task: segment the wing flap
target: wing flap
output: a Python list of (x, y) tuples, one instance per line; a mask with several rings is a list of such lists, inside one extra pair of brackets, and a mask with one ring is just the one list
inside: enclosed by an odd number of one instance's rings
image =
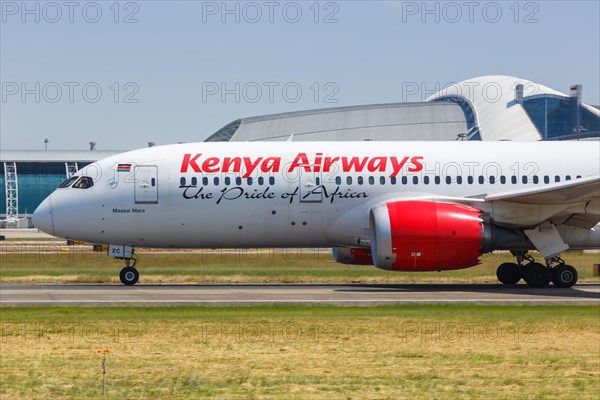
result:
[(595, 176), (543, 186), (493, 194), (485, 196), (485, 202), (493, 205), (494, 215), (497, 222), (514, 226), (534, 226), (549, 220), (553, 223), (572, 226), (587, 229), (592, 228), (600, 222), (600, 176)]

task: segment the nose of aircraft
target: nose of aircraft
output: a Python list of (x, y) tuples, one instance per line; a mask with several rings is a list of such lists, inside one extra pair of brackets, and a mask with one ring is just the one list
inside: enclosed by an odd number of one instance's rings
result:
[(54, 235), (54, 225), (53, 220), (51, 200), (49, 196), (37, 207), (32, 216), (32, 221), (34, 226), (42, 231), (51, 235)]

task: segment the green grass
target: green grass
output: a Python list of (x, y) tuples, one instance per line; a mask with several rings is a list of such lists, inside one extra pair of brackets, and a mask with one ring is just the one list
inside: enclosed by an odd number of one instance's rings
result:
[(598, 306), (528, 306), (408, 305), (373, 307), (305, 307), (289, 306), (204, 308), (187, 307), (1, 308), (0, 313), (2, 332), (0, 340), (0, 399), (40, 399), (51, 398), (82, 399), (102, 397), (99, 348), (108, 348), (108, 399), (203, 398), (234, 399), (413, 399), (418, 398), (437, 399), (597, 399), (600, 388), (600, 318)]
[[(186, 282), (209, 283), (352, 283), (496, 283), (495, 271), (500, 263), (513, 260), (510, 254), (486, 255), (482, 264), (476, 267), (455, 271), (431, 272), (392, 272), (379, 270), (372, 266), (360, 266), (344, 265), (334, 262), (330, 254), (308, 249), (291, 249), (283, 251), (255, 251), (239, 250), (235, 252), (202, 252), (172, 253), (143, 251), (138, 254), (140, 261), (138, 265), (141, 275), (140, 283), (181, 283)], [(124, 261), (115, 260), (102, 253), (94, 253), (85, 248), (50, 245), (35, 248), (33, 252), (0, 253), (0, 283), (64, 283), (69, 282), (92, 283), (117, 283), (119, 273)], [(600, 262), (600, 253), (566, 252), (564, 258), (578, 269), (581, 282), (600, 282), (600, 278), (592, 278), (592, 264)]]

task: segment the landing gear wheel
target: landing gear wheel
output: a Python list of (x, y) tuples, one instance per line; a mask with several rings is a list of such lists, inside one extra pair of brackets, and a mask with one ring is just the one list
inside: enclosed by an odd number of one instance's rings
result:
[(526, 283), (532, 287), (538, 288), (542, 288), (548, 286), (552, 278), (552, 271), (547, 267), (542, 264), (538, 263), (532, 263), (525, 266), (524, 275), (523, 277)]
[(120, 272), (120, 279), (123, 284), (129, 286), (135, 285), (138, 281), (139, 279), (139, 273), (136, 268), (132, 267), (124, 267)]
[(575, 268), (569, 265), (559, 265), (552, 269), (552, 277), (551, 279), (553, 284), (558, 287), (565, 288), (569, 288), (576, 284), (578, 278), (578, 274)]
[(513, 285), (519, 282), (522, 277), (522, 273), (521, 269), (518, 264), (514, 263), (502, 263), (498, 268), (496, 274), (499, 281), (504, 284), (509, 285)]

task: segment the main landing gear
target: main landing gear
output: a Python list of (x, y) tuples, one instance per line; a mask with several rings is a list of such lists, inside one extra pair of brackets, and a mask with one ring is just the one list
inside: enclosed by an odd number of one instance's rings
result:
[(504, 284), (513, 285), (517, 283), (522, 279), (531, 287), (540, 288), (546, 287), (552, 282), (555, 286), (563, 288), (569, 288), (576, 284), (578, 278), (578, 274), (575, 268), (567, 264), (559, 257), (555, 257), (546, 260), (546, 265), (536, 262), (534, 258), (526, 252), (513, 252), (517, 259), (517, 263), (504, 263), (499, 266), (496, 274), (499, 281)]

